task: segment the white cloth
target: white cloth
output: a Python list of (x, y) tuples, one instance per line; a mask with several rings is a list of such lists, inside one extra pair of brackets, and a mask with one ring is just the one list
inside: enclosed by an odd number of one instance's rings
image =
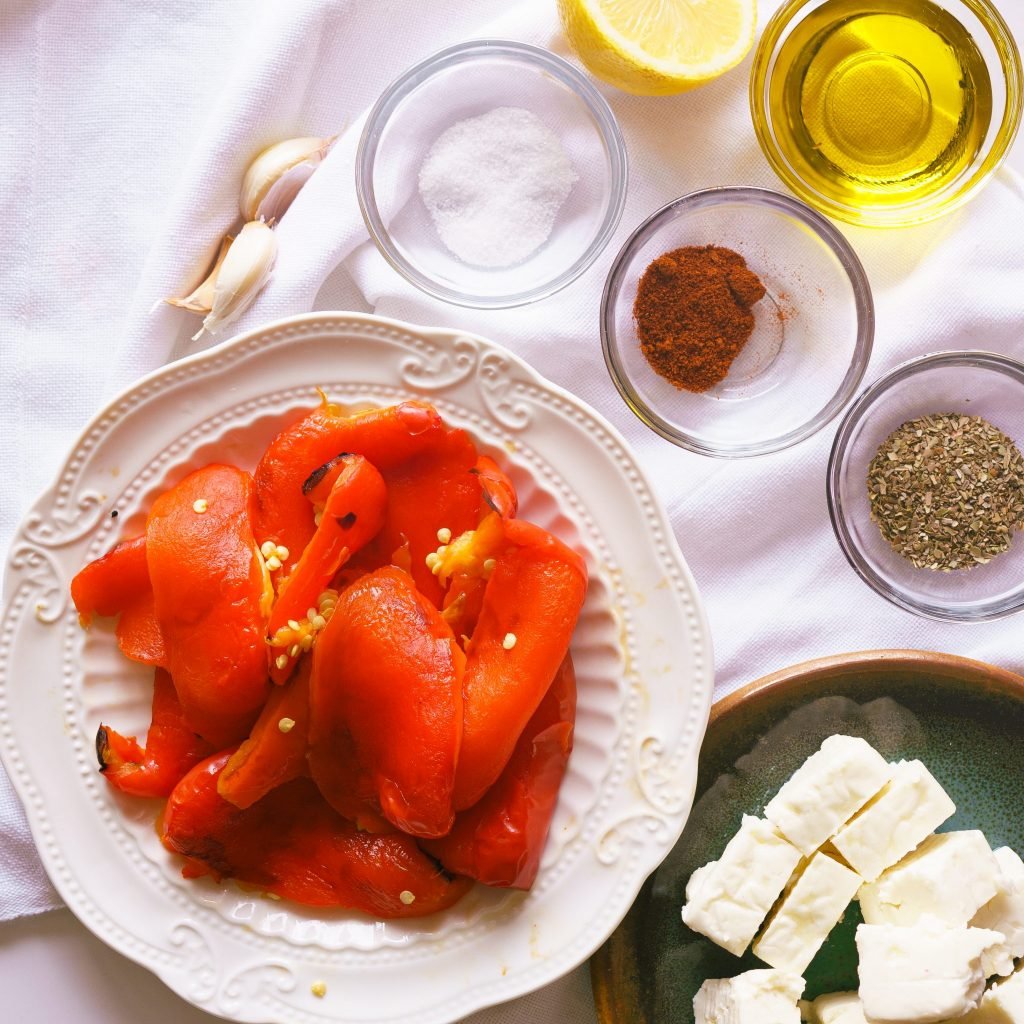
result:
[[(966, 627), (925, 622), (871, 594), (848, 567), (835, 543), (825, 510), (824, 469), (836, 423), (790, 451), (755, 460), (723, 462), (693, 456), (652, 435), (627, 411), (609, 381), (599, 351), (597, 320), (601, 286), (614, 254), (634, 225), (670, 198), (712, 184), (776, 184), (751, 130), (745, 91), (750, 62), (704, 89), (673, 98), (641, 99), (601, 86), (621, 124), (631, 159), (629, 196), (617, 236), (591, 270), (559, 295), (519, 310), (480, 313), (432, 301), (405, 283), (369, 244), (353, 193), (353, 159), (363, 113), (387, 83), (411, 63), (445, 45), (474, 37), (503, 36), (534, 42), (569, 56), (550, 0), (376, 0), (216, 0), (100, 0), (96, 2), (9, 0), (0, 10), (0, 210), (6, 234), (0, 253), (0, 400), (5, 428), (0, 434), (0, 550), (6, 550), (19, 517), (56, 472), (76, 433), (97, 408), (140, 374), (210, 342), (190, 342), (197, 321), (156, 301), (188, 290), (237, 216), (237, 188), (249, 158), (270, 142), (296, 135), (341, 133), (337, 145), (278, 227), (279, 255), (274, 278), (236, 330), (308, 309), (361, 309), (425, 324), (462, 326), (507, 345), (602, 412), (625, 434), (657, 486), (706, 602), (715, 640), (719, 696), (764, 672), (814, 656), (877, 646), (943, 649), (1024, 670), (1018, 621)], [(879, 327), (867, 381), (911, 355), (944, 348), (984, 347), (1023, 358), (1024, 184), (1004, 169), (972, 205), (938, 223), (892, 233), (843, 228), (862, 257), (875, 290)], [(0, 771), (0, 920), (54, 907), (57, 899), (38, 866), (19, 806)], [(482, 1024), (540, 1019), (593, 1020), (592, 1007), (580, 973), (543, 994), (475, 1017)], [(1021, 38), (1024, 12), (1016, 3), (1003, 12)], [(761, 24), (778, 4), (765, 0)]]

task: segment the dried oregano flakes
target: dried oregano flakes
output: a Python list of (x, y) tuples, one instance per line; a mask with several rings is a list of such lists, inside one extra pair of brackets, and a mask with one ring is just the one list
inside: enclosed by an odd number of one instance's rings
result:
[(872, 518), (896, 552), (911, 561), (915, 567), (944, 571), (968, 569), (986, 563), (1009, 547), (1015, 530), (1024, 527), (1024, 459), (1013, 440), (982, 417), (953, 413), (938, 413), (905, 422), (886, 438), (868, 467), (867, 484)]

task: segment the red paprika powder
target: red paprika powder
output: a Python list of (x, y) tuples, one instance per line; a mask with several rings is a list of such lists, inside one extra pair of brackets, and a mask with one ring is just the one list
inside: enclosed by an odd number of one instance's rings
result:
[(727, 248), (712, 245), (683, 247), (661, 255), (648, 266), (639, 282), (633, 313), (642, 352), (653, 369), (677, 388), (700, 393), (708, 390), (726, 377), (730, 366), (753, 332), (754, 318), (751, 307), (767, 293), (758, 276), (748, 269), (742, 256)]

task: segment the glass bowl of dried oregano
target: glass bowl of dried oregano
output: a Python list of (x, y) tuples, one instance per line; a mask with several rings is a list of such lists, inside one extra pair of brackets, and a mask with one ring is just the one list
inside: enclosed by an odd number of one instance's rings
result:
[(1024, 523), (1024, 363), (989, 351), (962, 351), (928, 355), (898, 366), (869, 387), (850, 408), (836, 435), (828, 468), (827, 489), (831, 520), (841, 548), (855, 571), (884, 598), (918, 615), (943, 620), (977, 622), (1005, 616), (1024, 608), (1024, 537), (1017, 536)]
[(741, 458), (782, 450), (812, 435), (840, 412), (859, 387), (871, 352), (874, 329), (874, 308), (868, 280), (855, 253), (836, 227), (799, 200), (768, 189), (752, 187), (719, 187), (691, 193), (664, 206), (640, 225), (622, 247), (607, 278), (601, 309), (602, 346), (610, 376), (628, 406), (648, 427), (675, 444), (701, 454), (724, 458)]

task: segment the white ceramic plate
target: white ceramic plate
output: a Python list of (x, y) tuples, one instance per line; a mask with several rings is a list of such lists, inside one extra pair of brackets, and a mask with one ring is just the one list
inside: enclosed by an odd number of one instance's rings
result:
[[(175, 992), (208, 1011), (240, 1021), (439, 1024), (539, 988), (582, 962), (619, 923), (646, 877), (670, 850), (689, 814), (696, 778), (696, 760), (712, 697), (712, 660), (708, 630), (696, 589), (653, 492), (620, 436), (587, 406), (543, 379), (508, 351), (477, 337), (348, 313), (305, 315), (268, 326), (145, 377), (88, 425), (55, 483), (23, 521), (8, 557), (0, 632), (0, 752), (26, 808), (47, 871), (75, 915), (109, 945), (157, 973)], [(507, 467), (520, 490), (522, 516), (550, 528), (587, 555), (592, 582), (572, 647), (580, 685), (576, 742), (537, 882), (529, 895), (477, 888), (451, 910), (419, 921), (381, 923), (355, 913), (320, 913), (244, 891), (232, 883), (184, 882), (177, 859), (162, 849), (152, 827), (158, 803), (120, 798), (98, 776), (93, 739), (100, 719), (126, 731), (146, 731), (151, 686), (147, 673), (118, 656), (109, 624), (82, 631), (68, 596), (69, 580), (81, 566), (142, 526), (145, 510), (160, 491), (195, 467), (216, 459), (249, 467), (283, 423), (316, 404), (315, 385), (351, 407), (388, 404), (413, 396), (427, 399)], [(328, 985), (322, 1000), (310, 993), (315, 980)]]

